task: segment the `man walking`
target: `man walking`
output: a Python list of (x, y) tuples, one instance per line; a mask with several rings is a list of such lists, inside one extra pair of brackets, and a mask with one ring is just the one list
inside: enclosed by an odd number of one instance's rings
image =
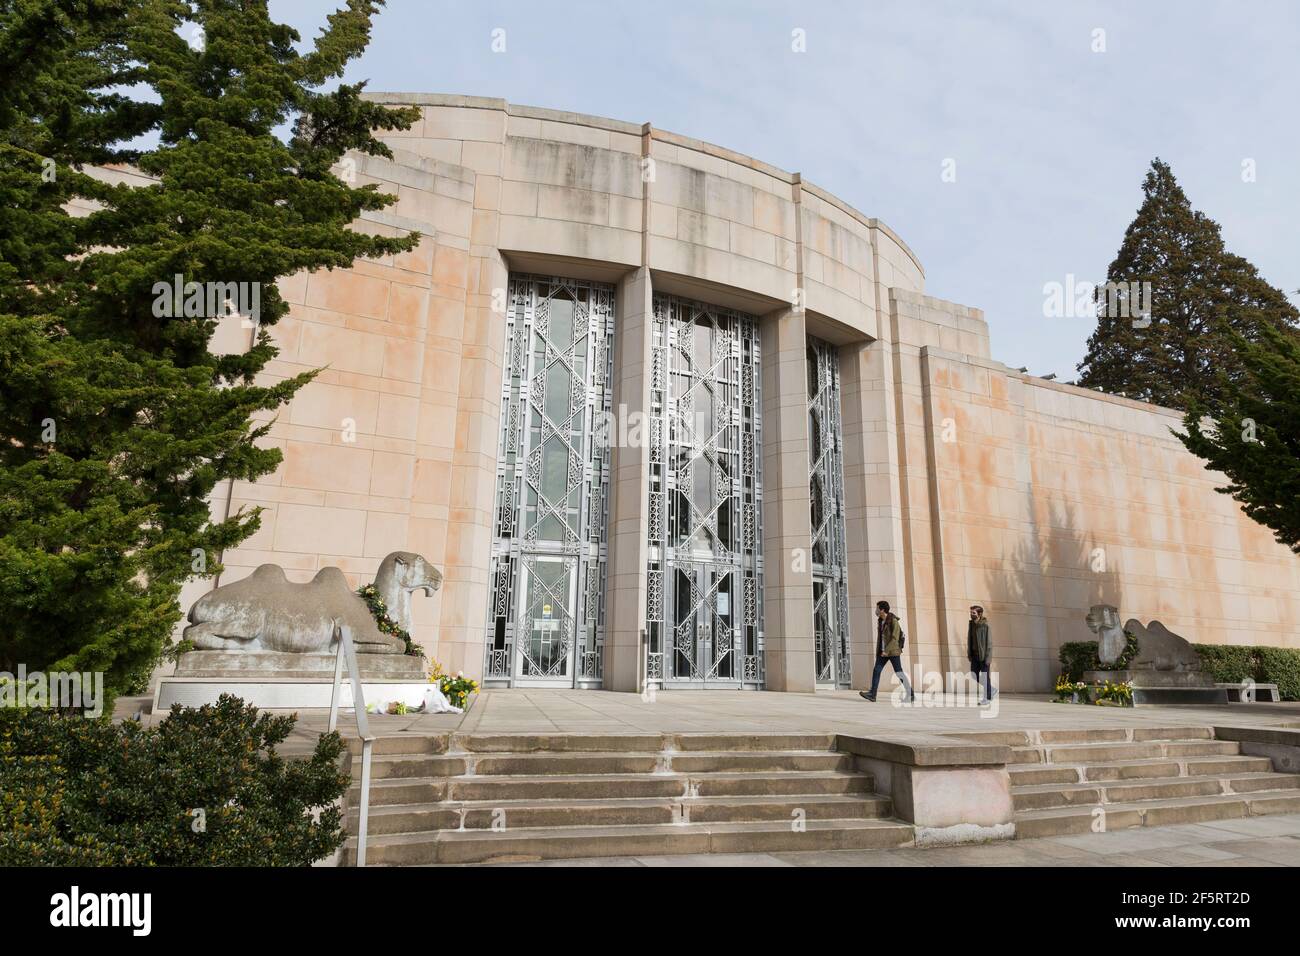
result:
[(968, 625), (968, 657), (971, 671), (973, 672), (978, 693), (980, 672), (985, 675), (985, 697), (983, 702), (991, 702), (993, 694), (991, 686), (991, 671), (990, 667), (991, 647), (989, 625), (981, 605), (972, 605), (970, 609), (970, 621)]
[(907, 694), (907, 701), (911, 703), (915, 696), (901, 662), (901, 654), (905, 638), (899, 620), (890, 610), (890, 605), (885, 601), (881, 601), (876, 604), (877, 628), (877, 655), (870, 692), (860, 691), (860, 696), (869, 701), (875, 702), (881, 673), (886, 663), (891, 663), (895, 672), (900, 679)]

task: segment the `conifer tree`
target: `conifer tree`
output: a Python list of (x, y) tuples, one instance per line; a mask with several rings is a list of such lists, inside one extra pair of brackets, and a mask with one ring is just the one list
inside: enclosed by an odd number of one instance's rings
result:
[[(1259, 342), (1266, 328), (1293, 334), (1299, 315), (1281, 291), (1268, 284), (1248, 261), (1225, 250), (1218, 223), (1193, 208), (1168, 165), (1157, 158), (1152, 164), (1143, 186), (1144, 200), (1107, 272), (1107, 285), (1097, 289), (1098, 324), (1087, 345), (1087, 352), (1079, 367), (1078, 385), (1182, 410), (1194, 403), (1213, 408), (1223, 397), (1223, 390), (1241, 383), (1246, 374), (1237, 351), (1237, 341)], [(1138, 305), (1151, 306), (1145, 315)]]
[[(361, 84), (337, 83), (345, 65), (364, 51), (380, 0), (347, 0), (304, 53), (295, 30), (271, 21), (265, 0), (0, 0), (0, 327), (0, 669), (103, 670), (109, 692), (121, 692), (154, 663), (180, 617), (179, 590), (187, 578), (218, 573), (217, 555), (257, 530), (257, 510), (213, 517), (208, 499), (220, 482), (262, 477), (278, 467), (280, 452), (264, 446), (268, 416), (308, 381), (310, 374), (279, 381), (259, 375), (277, 353), (268, 329), (289, 310), (273, 283), (300, 270), (339, 267), (412, 248), (419, 237), (381, 238), (348, 228), (353, 220), (394, 200), (371, 186), (354, 187), (333, 171), (347, 150), (391, 156), (374, 131), (409, 127), (417, 112), (364, 101)], [(233, 288), (249, 313), (249, 348), (241, 354), (215, 354), (209, 346)], [(153, 181), (144, 185), (109, 184), (86, 173), (87, 165), (129, 161)], [(200, 290), (197, 296), (159, 293), (160, 284)], [(124, 145), (142, 134), (154, 145), (133, 150)]]
[(1244, 375), (1240, 382), (1223, 384), (1219, 409), (1206, 421), (1210, 411), (1204, 404), (1194, 403), (1185, 415), (1186, 436), (1180, 436), (1188, 449), (1206, 461), (1208, 467), (1227, 475), (1229, 483), (1218, 490), (1232, 495), (1242, 506), (1247, 515), (1273, 530), (1277, 540), (1300, 554), (1300, 337), (1265, 327), (1258, 343), (1238, 337), (1235, 344)]

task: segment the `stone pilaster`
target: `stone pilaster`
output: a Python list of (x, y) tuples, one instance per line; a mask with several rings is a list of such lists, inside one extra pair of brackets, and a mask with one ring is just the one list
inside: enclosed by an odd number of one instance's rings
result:
[(787, 309), (764, 316), (760, 325), (762, 354), (763, 530), (764, 579), (763, 584), (766, 688), (781, 691), (812, 691), (815, 686), (815, 647), (813, 629), (811, 526), (809, 506), (809, 458), (807, 412), (806, 330), (803, 311)]
[(645, 620), (649, 476), (648, 468), (652, 295), (649, 270), (643, 267), (626, 276), (618, 286), (614, 358), (614, 413), (621, 427), (611, 430), (611, 484), (608, 524), (607, 609), (604, 654), (603, 689), (636, 692), (641, 667), (639, 641)]

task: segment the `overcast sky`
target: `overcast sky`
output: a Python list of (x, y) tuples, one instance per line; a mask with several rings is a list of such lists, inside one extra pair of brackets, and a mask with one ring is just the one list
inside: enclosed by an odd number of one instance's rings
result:
[[(1094, 321), (1088, 317), (1044, 317), (1044, 284), (1103, 277), (1141, 200), (1141, 182), (1153, 156), (1167, 160), (1194, 205), (1220, 223), (1229, 249), (1250, 259), (1269, 282), (1293, 294), (1300, 277), (1300, 4), (1246, 2), (1050, 3), (831, 2), (583, 1), (390, 0), (376, 23), (371, 47), (346, 78), (370, 80), (370, 90), (461, 93), (641, 122), (734, 149), (803, 176), (894, 228), (927, 269), (927, 293), (985, 310), (991, 329), (993, 356), (1009, 365), (1072, 379)], [(310, 38), (335, 4), (329, 0), (271, 0), (272, 14)], [(492, 52), (493, 30), (504, 30), (505, 52)], [(791, 49), (794, 30), (803, 30), (806, 52)], [(943, 181), (944, 160), (954, 160), (955, 181)], [(1242, 181), (1246, 161), (1252, 161), (1254, 182)]]

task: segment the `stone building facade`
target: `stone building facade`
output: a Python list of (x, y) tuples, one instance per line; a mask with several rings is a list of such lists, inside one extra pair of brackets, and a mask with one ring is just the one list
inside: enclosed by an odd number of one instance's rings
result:
[[(757, 160), (653, 127), (463, 96), (377, 93), (379, 101), (422, 108), (412, 130), (388, 135), (394, 158), (356, 157), (341, 172), (399, 197), (357, 227), (387, 234), (417, 229), (424, 237), (411, 253), (283, 281), (293, 311), (274, 330), (281, 351), (268, 376), (325, 368), (278, 417), (269, 439), (285, 453), (282, 468), (257, 484), (236, 482), (214, 506), (266, 508), (258, 534), (224, 556), (226, 583), (274, 561), (299, 580), (335, 564), (360, 584), (393, 549), (418, 551), (445, 571), (442, 591), (414, 601), (414, 636), (445, 666), (502, 686), (727, 687), (798, 691), (868, 683), (874, 652), (873, 603), (888, 599), (905, 623), (909, 667), (940, 672), (964, 670), (966, 606), (980, 602), (993, 620), (996, 671), (1006, 691), (1050, 687), (1061, 642), (1089, 637), (1083, 615), (1093, 603), (1117, 604), (1124, 617), (1157, 618), (1195, 642), (1300, 645), (1300, 561), (1245, 516), (1171, 433), (1175, 412), (1020, 374), (993, 359), (981, 311), (926, 296), (923, 266), (895, 232), (814, 184)], [(225, 347), (241, 348), (248, 332), (227, 328)]]

